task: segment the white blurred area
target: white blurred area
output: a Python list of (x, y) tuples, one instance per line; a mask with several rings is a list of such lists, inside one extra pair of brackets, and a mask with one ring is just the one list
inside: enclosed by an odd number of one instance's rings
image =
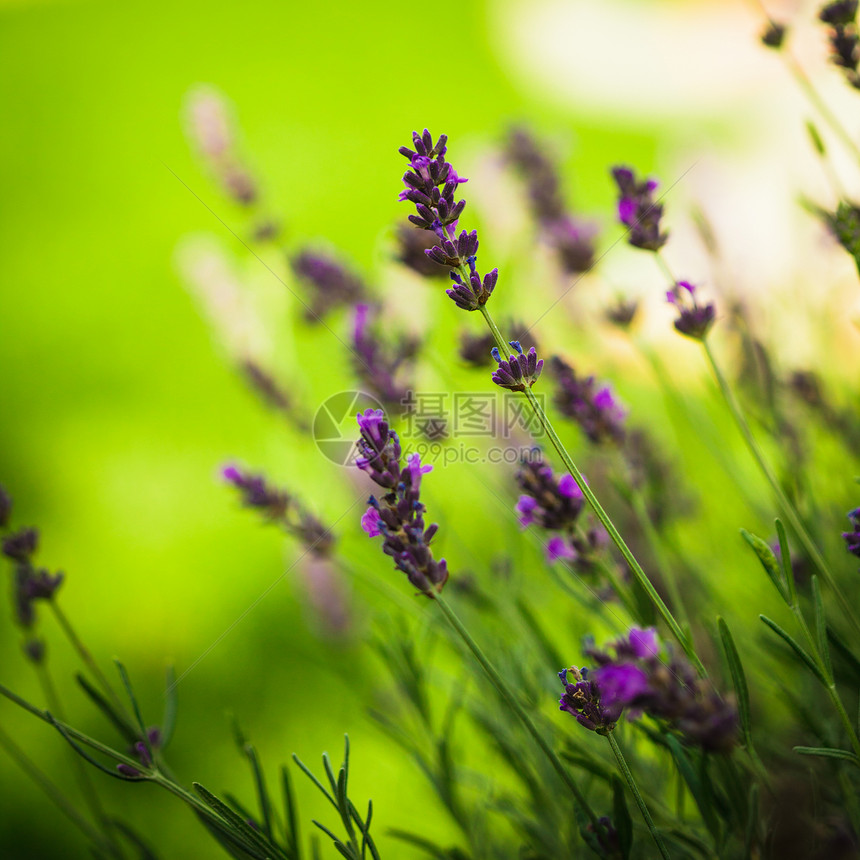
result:
[[(676, 275), (702, 285), (706, 292), (750, 298), (760, 310), (761, 331), (794, 367), (825, 357), (856, 357), (860, 339), (855, 321), (860, 315), (860, 289), (854, 264), (801, 205), (802, 198), (833, 208), (838, 196), (811, 147), (804, 123), (812, 118), (828, 146), (828, 153), (846, 195), (860, 203), (860, 165), (835, 138), (795, 83), (782, 57), (758, 42), (767, 22), (757, 3), (728, 0), (669, 2), (621, 0), (505, 0), (489, 8), (500, 63), (521, 90), (549, 109), (565, 108), (574, 119), (618, 130), (619, 137), (643, 129), (658, 139), (656, 170), (666, 192), (666, 220), (673, 236), (664, 251)], [(786, 44), (855, 141), (860, 141), (860, 92), (851, 89), (827, 58), (826, 29), (815, 19), (820, 3), (774, 2), (766, 4), (771, 17), (790, 26)], [(671, 315), (658, 307), (664, 281), (647, 255), (618, 244), (600, 264), (600, 277), (616, 291), (649, 294), (646, 328), (658, 336)], [(690, 216), (698, 208), (713, 228), (720, 250), (720, 266), (712, 266)]]

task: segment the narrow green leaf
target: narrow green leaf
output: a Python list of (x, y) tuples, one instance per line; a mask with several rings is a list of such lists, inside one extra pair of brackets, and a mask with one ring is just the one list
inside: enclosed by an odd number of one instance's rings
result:
[(804, 755), (834, 758), (848, 761), (860, 768), (860, 759), (853, 753), (849, 751), (834, 748), (820, 747), (794, 746), (793, 750), (799, 754)]
[(324, 751), (322, 758), (324, 769), (329, 780), (331, 787), (332, 794), (336, 797), (337, 795), (337, 780), (334, 775), (334, 773), (329, 756)]
[(817, 128), (812, 121), (807, 120), (806, 125), (807, 132), (813, 147), (818, 155), (824, 157), (826, 154), (826, 149), (822, 138)]
[(794, 606), (797, 602), (796, 587), (794, 572), (791, 561), (791, 553), (786, 533), (781, 520), (777, 517), (775, 524), (780, 550), (781, 562), (783, 570), (784, 579), (787, 585), (788, 593), (788, 601), (790, 606)]
[(84, 675), (77, 673), (76, 680), (89, 698), (110, 721), (129, 744), (133, 744), (139, 740), (138, 735), (127, 722), (102, 695), (98, 690), (91, 685)]
[(167, 747), (174, 734), (178, 707), (178, 693), (174, 667), (170, 664), (166, 670), (165, 693), (165, 704), (161, 727), (161, 739), (160, 744), (162, 749)]
[(828, 642), (826, 618), (821, 593), (818, 575), (813, 575), (811, 581), (815, 623), (816, 641), (819, 657), (822, 662), (827, 679), (833, 679), (833, 672)]
[(689, 789), (696, 803), (703, 820), (715, 843), (719, 844), (721, 837), (720, 828), (709, 793), (704, 788), (687, 755), (676, 738), (672, 735), (667, 733), (664, 737), (665, 742), (671, 753), (678, 769)]
[(266, 860), (266, 855), (257, 848), (242, 841), (219, 819), (214, 819), (202, 813), (199, 809), (195, 809), (195, 813), (198, 819), (213, 837), (229, 855), (237, 860), (246, 860), (250, 857), (260, 860)]
[(55, 719), (47, 710), (45, 714), (47, 721), (52, 724), (78, 755), (99, 770), (114, 778), (124, 781), (146, 781), (149, 777), (142, 773), (138, 776), (127, 775), (119, 772), (118, 770), (109, 768), (97, 760), (84, 750)]
[(264, 830), (269, 839), (273, 840), (273, 819), (271, 802), (264, 776), (255, 747), (250, 744), (246, 744), (245, 751), (251, 766)]
[(775, 622), (763, 615), (759, 615), (760, 619), (787, 643), (801, 660), (826, 687), (827, 681), (821, 670), (810, 655), (782, 628)]
[(789, 603), (788, 591), (782, 577), (779, 564), (773, 552), (767, 543), (762, 539), (741, 528), (740, 533), (744, 539), (753, 550), (757, 556), (765, 572), (785, 602)]
[(158, 860), (158, 856), (150, 845), (126, 823), (120, 819), (111, 819), (110, 824), (122, 834), (136, 849), (138, 853), (139, 860)]
[(759, 792), (757, 782), (752, 782), (749, 790), (747, 809), (747, 818), (745, 830), (745, 846), (744, 857), (749, 858), (753, 857), (753, 847), (756, 839), (759, 817)]
[(263, 835), (246, 822), (241, 816), (215, 795), (199, 783), (193, 782), (193, 787), (205, 804), (217, 814), (229, 827), (233, 834), (262, 852), (262, 858), (271, 858), (280, 852), (265, 839)]
[(126, 670), (124, 666), (116, 657), (114, 661), (120, 676), (127, 695), (131, 703), (133, 711), (140, 733), (140, 739), (149, 749), (149, 743), (146, 729), (136, 697), (134, 693)]
[(626, 801), (624, 786), (619, 777), (613, 773), (612, 778), (613, 800), (613, 823), (617, 832), (622, 856), (625, 860), (629, 857), (633, 841), (633, 824)]
[(315, 819), (311, 822), (331, 839), (332, 839), (334, 846), (342, 856), (349, 858), (352, 860), (359, 860), (359, 858), (355, 858), (350, 850), (340, 840), (335, 834)]
[(388, 835), (422, 850), (436, 860), (449, 860), (449, 855), (448, 851), (430, 840), (405, 831), (394, 829), (387, 830)]
[(748, 748), (752, 748), (750, 704), (749, 692), (744, 670), (731, 633), (726, 623), (722, 617), (717, 617), (719, 631), (732, 679), (738, 706), (738, 711), (744, 743)]
[(294, 752), (292, 756), (294, 762), (325, 796), (333, 806), (337, 809), (337, 804), (334, 798), (325, 787), (302, 761), (298, 757)]
[(285, 817), (287, 828), (287, 841), (292, 860), (300, 860), (300, 839), (297, 809), (289, 772), (286, 766), (281, 767), (281, 782), (284, 799)]

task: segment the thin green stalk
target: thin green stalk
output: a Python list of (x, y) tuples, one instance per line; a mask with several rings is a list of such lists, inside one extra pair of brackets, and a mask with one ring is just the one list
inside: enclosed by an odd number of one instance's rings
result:
[(813, 563), (838, 600), (845, 615), (859, 631), (860, 623), (849, 602), (839, 587), (829, 566), (804, 525), (797, 509), (785, 493), (764, 455), (730, 387), (715, 358), (707, 338), (703, 338), (702, 345), (705, 355), (723, 396), (752, 456), (771, 487), (781, 508)]
[(815, 658), (821, 673), (826, 682), (825, 686), (829, 697), (845, 730), (854, 753), (860, 758), (860, 740), (854, 725), (845, 708), (835, 684), (832, 672), (828, 667), (827, 661), (820, 652), (817, 641), (807, 623), (800, 606), (796, 601), (790, 606), (793, 613)]
[(785, 62), (803, 93), (844, 145), (851, 153), (858, 162), (860, 162), (860, 149), (834, 113), (824, 101), (816, 89), (796, 58), (789, 51), (784, 51)]
[(0, 745), (16, 763), (33, 781), (65, 816), (82, 831), (84, 835), (96, 845), (105, 847), (102, 837), (80, 813), (54, 782), (36, 765), (0, 727)]
[[(524, 393), (543, 428), (566, 468), (577, 483), (595, 514), (621, 553), (637, 580), (648, 595), (688, 658), (703, 678), (707, 674), (704, 666), (696, 653), (690, 641), (646, 574), (576, 466), (554, 429), (541, 405), (529, 387), (525, 387)], [(481, 305), (481, 311), (495, 339), (500, 351), (508, 352), (509, 348), (486, 307)]]
[[(110, 845), (110, 851), (114, 856), (122, 857), (122, 853), (114, 835), (86, 766), (77, 754), (72, 753), (78, 781), (83, 797), (95, 821), (101, 825), (105, 841)], [(51, 713), (64, 722), (66, 718), (63, 707), (47, 666), (41, 662), (37, 667), (37, 672)]]
[(530, 716), (500, 674), (484, 654), (459, 618), (442, 597), (436, 593), (432, 596), (448, 622), (470, 650), (489, 679), (535, 741), (561, 779), (570, 790), (578, 804), (596, 827), (598, 819), (581, 790), (552, 748), (538, 730)]
[(128, 716), (125, 707), (108, 680), (99, 667), (92, 655), (78, 636), (56, 599), (52, 599), (48, 602), (61, 628), (83, 663), (87, 666), (94, 677), (110, 700), (117, 711), (134, 731), (138, 731)]
[(605, 735), (614, 754), (620, 770), (626, 781), (634, 797), (651, 835), (663, 859), (669, 860), (669, 855), (665, 845), (657, 829), (625, 759), (611, 730)]

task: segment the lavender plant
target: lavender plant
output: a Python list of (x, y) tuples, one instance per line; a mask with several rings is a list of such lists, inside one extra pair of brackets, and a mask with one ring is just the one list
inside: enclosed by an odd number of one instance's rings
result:
[[(678, 242), (656, 180), (616, 166), (617, 217), (629, 245), (650, 254), (663, 275), (675, 331), (698, 347), (773, 501), (756, 500), (776, 530), (776, 545), (741, 529), (752, 555), (742, 575), (750, 577), (756, 560), (774, 589), (774, 607), (754, 589), (730, 603), (701, 580), (727, 576), (729, 535), (718, 534), (719, 551), (707, 551), (707, 514), (689, 516), (686, 546), (675, 543), (675, 510), (687, 506), (685, 493), (707, 493), (704, 463), (678, 488), (660, 454), (673, 443), (638, 408), (622, 406), (623, 385), (600, 355), (589, 362), (599, 373), (584, 376), (574, 343), (553, 343), (552, 332), (508, 321), (515, 294), (530, 287), (516, 272), (485, 265), (483, 234), (462, 227), (464, 179), (448, 159), (448, 138), (423, 131), (399, 151), (408, 162), (399, 199), (415, 208), (396, 229), (396, 263), (427, 279), (419, 288), (440, 293), (436, 277), (447, 279), (452, 314), (479, 312), (487, 332), (462, 331), (458, 350), (486, 391), (522, 402), (535, 421), (516, 427), (526, 446), (509, 476), (494, 462), (450, 463), (403, 432), (422, 361), (453, 368), (454, 360), (429, 356), (429, 334), (392, 332), (385, 304), (337, 253), (323, 254), (302, 242), (282, 249), (282, 261), (303, 285), (294, 315), (319, 355), (338, 339), (339, 360), (330, 362), (347, 388), (353, 378), (386, 408), (361, 409), (349, 468), (339, 473), (349, 493), (361, 482), (364, 513), (348, 510), (336, 540), (323, 486), (288, 491), (237, 464), (222, 468), (222, 477), (244, 506), (288, 535), (325, 580), (324, 606), (368, 629), (377, 663), (360, 646), (336, 652), (339, 665), (372, 665), (378, 698), (369, 709), (380, 731), (415, 764), (416, 794), (435, 794), (433, 813), (404, 825), (393, 810), (359, 807), (351, 794), (349, 740), (338, 770), (324, 754), (322, 779), (294, 755), (295, 763), (336, 814), (315, 824), (330, 855), (362, 860), (410, 854), (446, 860), (542, 860), (575, 858), (852, 856), (860, 834), (860, 732), (852, 715), (860, 684), (854, 557), (860, 556), (860, 508), (848, 512), (849, 529), (841, 534), (835, 499), (821, 504), (793, 472), (815, 469), (815, 458), (766, 453), (758, 439), (762, 427), (794, 428), (780, 398), (799, 400), (846, 460), (858, 451), (850, 415), (831, 404), (810, 372), (783, 373), (742, 308), (734, 315), (750, 328), (740, 350), (761, 359), (762, 380), (742, 385), (725, 371), (712, 344), (726, 332), (716, 289), (676, 277), (666, 257)], [(298, 860), (322, 857), (319, 839), (305, 835), (289, 768), (279, 769), (279, 800), (254, 743), (235, 725), (236, 746), (250, 769), (253, 801), (176, 776), (169, 755), (177, 714), (177, 680), (169, 671), (161, 718), (153, 725), (121, 661), (110, 678), (76, 632), (59, 601), (76, 580), (37, 565), (38, 531), (12, 526), (12, 499), (0, 487), (0, 531), (11, 584), (11, 616), (21, 634), (22, 655), (39, 675), (45, 708), (0, 684), (0, 696), (55, 731), (73, 755), (82, 804), (37, 766), (3, 728), (0, 745), (77, 827), (98, 857), (156, 856), (135, 829), (110, 814), (103, 779), (155, 784), (185, 804), (229, 856)], [(505, 160), (524, 182), (537, 230), (569, 276), (595, 269), (597, 234), (567, 209), (562, 172), (527, 129), (508, 133)], [(193, 102), (193, 133), (208, 169), (229, 198), (253, 216), (255, 242), (285, 241), (260, 208), (261, 186), (248, 170), (222, 104), (210, 93)], [(110, 742), (71, 726), (49, 669), (42, 615), (53, 617), (82, 667), (77, 686), (114, 732)], [(254, 355), (232, 353), (251, 387), (298, 430), (308, 430), (299, 393)], [(856, 3), (828, 3), (820, 9), (833, 61), (853, 89), (858, 85)], [(826, 219), (840, 243), (858, 260), (857, 208), (844, 199)], [(782, 54), (814, 105), (822, 102), (787, 49), (787, 27), (769, 20), (762, 42)], [(620, 297), (604, 316), (627, 337), (649, 302)], [(814, 836), (786, 852), (779, 808), (788, 804)], [(497, 498), (499, 512), (471, 504), (465, 489), (470, 476)], [(374, 583), (373, 597), (338, 590), (343, 575)], [(747, 609), (760, 613), (764, 638), (739, 635)], [(803, 808), (793, 799), (814, 776), (820, 790)], [(500, 303), (515, 339), (506, 340), (491, 311)], [(652, 364), (668, 389), (671, 373), (655, 354)], [(551, 347), (546, 372), (534, 339)], [(390, 561), (357, 544), (362, 534)], [(323, 635), (339, 648), (336, 620)], [(803, 451), (800, 430), (789, 440), (794, 453)], [(551, 407), (537, 397), (551, 390)]]

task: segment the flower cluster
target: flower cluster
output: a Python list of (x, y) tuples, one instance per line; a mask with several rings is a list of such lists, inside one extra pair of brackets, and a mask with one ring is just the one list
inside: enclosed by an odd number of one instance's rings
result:
[(374, 324), (374, 308), (367, 304), (362, 303), (355, 306), (352, 339), (352, 363), (356, 373), (370, 392), (377, 396), (385, 405), (393, 406), (403, 403), (407, 398), (411, 389), (409, 384), (402, 381), (403, 371), (416, 356), (419, 345), (417, 338), (407, 337), (388, 344), (383, 341)]
[(842, 536), (846, 543), (847, 550), (860, 558), (860, 508), (856, 508), (847, 515), (852, 527), (852, 531), (848, 532), (843, 532)]
[(230, 464), (222, 469), (222, 477), (240, 492), (243, 505), (256, 509), (303, 543), (309, 552), (316, 556), (327, 556), (333, 547), (334, 537), (321, 521), (305, 509), (297, 499), (282, 489), (271, 486), (262, 475), (245, 472), (235, 465)]
[[(13, 597), (16, 620), (21, 627), (29, 630), (35, 623), (35, 603), (39, 600), (51, 600), (63, 581), (64, 575), (60, 572), (53, 574), (42, 568), (36, 568), (32, 562), (38, 548), (38, 531), (33, 528), (23, 528), (6, 536), (2, 542), (2, 553), (14, 563), (13, 588)], [(5, 521), (7, 523), (11, 509), (11, 499), (0, 489), (0, 508), (5, 509)]]
[(570, 561), (579, 572), (587, 572), (595, 555), (605, 546), (606, 534), (601, 528), (578, 528), (584, 505), (584, 499), (582, 491), (572, 476), (567, 473), (557, 477), (535, 449), (528, 458), (524, 458), (516, 475), (516, 480), (522, 492), (515, 506), (520, 525), (524, 528), (534, 524), (552, 534), (545, 544), (545, 554), (550, 563), (560, 560)]
[(626, 435), (623, 424), (625, 412), (608, 386), (598, 387), (594, 376), (580, 377), (570, 365), (558, 356), (551, 358), (551, 368), (558, 385), (554, 398), (554, 403), (561, 413), (574, 420), (591, 441), (598, 444), (605, 442), (621, 443)]
[[(589, 730), (604, 734), (613, 730), (624, 706), (616, 702), (608, 706), (601, 702), (601, 691), (595, 680), (589, 676), (588, 668), (579, 669), (572, 667), (558, 673), (565, 690), (559, 702), (559, 709), (573, 715), (582, 726)], [(569, 682), (569, 676), (573, 677), (573, 682)]]
[(237, 202), (246, 206), (254, 204), (259, 196), (255, 181), (239, 156), (234, 127), (226, 101), (218, 92), (210, 88), (201, 88), (190, 95), (187, 112), (189, 136), (227, 194)]
[(658, 186), (656, 180), (650, 179), (638, 182), (632, 170), (625, 167), (617, 167), (611, 172), (619, 190), (618, 216), (621, 223), (628, 228), (628, 241), (632, 246), (651, 251), (658, 251), (668, 241), (668, 233), (662, 232), (660, 222), (663, 212), (663, 205), (654, 200), (653, 194)]
[(413, 224), (424, 230), (433, 231), (439, 242), (426, 251), (427, 257), (440, 265), (448, 267), (455, 286), (445, 292), (464, 310), (475, 310), (487, 303), (496, 283), (499, 271), (495, 269), (482, 278), (476, 269), (477, 233), (463, 231), (457, 236), (457, 223), (466, 205), (464, 200), (456, 201), (455, 196), (459, 184), (466, 182), (445, 159), (447, 136), (442, 134), (435, 144), (429, 131), (425, 129), (423, 134), (413, 133), (414, 149), (404, 146), (398, 150), (410, 161), (410, 167), (402, 178), (406, 188), (399, 195), (399, 200), (412, 202), (416, 208), (417, 214), (407, 216)]
[(830, 27), (828, 36), (830, 44), (832, 62), (843, 69), (849, 83), (856, 88), (860, 88), (860, 73), (858, 73), (858, 62), (860, 62), (860, 36), (857, 25), (858, 0), (836, 0), (825, 5), (819, 12), (819, 19)]
[(525, 391), (527, 387), (533, 386), (540, 376), (544, 363), (542, 359), (538, 360), (535, 348), (531, 348), (525, 354), (519, 341), (511, 341), (510, 346), (514, 349), (516, 354), (511, 354), (507, 360), (502, 359), (498, 349), (494, 347), (491, 351), (491, 355), (498, 364), (498, 368), (492, 373), (492, 380), (500, 387), (513, 391)]
[(446, 276), (445, 270), (435, 261), (429, 258), (427, 254), (436, 244), (437, 239), (434, 233), (406, 224), (398, 225), (396, 236), (397, 247), (396, 259), (401, 263), (423, 277), (431, 278), (435, 277)]
[(686, 281), (677, 281), (666, 294), (667, 301), (675, 307), (678, 312), (678, 316), (674, 322), (675, 329), (682, 334), (693, 339), (703, 340), (715, 320), (715, 310), (713, 304), (709, 303), (701, 305), (696, 301), (696, 286)]
[(310, 305), (305, 315), (306, 319), (311, 322), (318, 321), (333, 308), (352, 304), (362, 299), (367, 293), (366, 285), (359, 277), (346, 269), (340, 262), (325, 254), (308, 250), (304, 250), (290, 260), (294, 272), (301, 281), (311, 288)]
[(678, 731), (686, 742), (710, 752), (730, 753), (737, 740), (738, 718), (736, 707), (732, 702), (722, 699), (709, 682), (700, 678), (685, 658), (668, 648), (665, 661), (654, 628), (642, 630), (633, 628), (627, 636), (613, 643), (606, 652), (588, 646), (587, 653), (596, 665), (588, 677), (596, 684), (601, 706), (613, 714), (629, 708), (629, 716), (644, 713)]
[(557, 169), (529, 132), (521, 128), (510, 130), (506, 144), (506, 156), (524, 178), (533, 213), (543, 230), (543, 237), (557, 252), (563, 268), (570, 274), (579, 274), (591, 268), (594, 262), (594, 228), (579, 222), (567, 212), (561, 188), (561, 182)]
[(388, 491), (380, 498), (370, 496), (367, 509), (361, 520), (363, 529), (370, 537), (383, 536), (383, 552), (394, 560), (396, 567), (407, 575), (410, 582), (429, 598), (441, 591), (449, 576), (445, 559), (436, 561), (429, 544), (439, 528), (435, 523), (425, 528), (424, 517), (425, 507), (420, 500), (421, 477), (432, 470), (432, 466), (422, 465), (417, 453), (408, 457), (405, 469), (400, 464), (402, 453), (399, 438), (390, 428), (382, 410), (369, 409), (357, 416), (360, 434), (355, 465), (363, 471), (379, 486)]

